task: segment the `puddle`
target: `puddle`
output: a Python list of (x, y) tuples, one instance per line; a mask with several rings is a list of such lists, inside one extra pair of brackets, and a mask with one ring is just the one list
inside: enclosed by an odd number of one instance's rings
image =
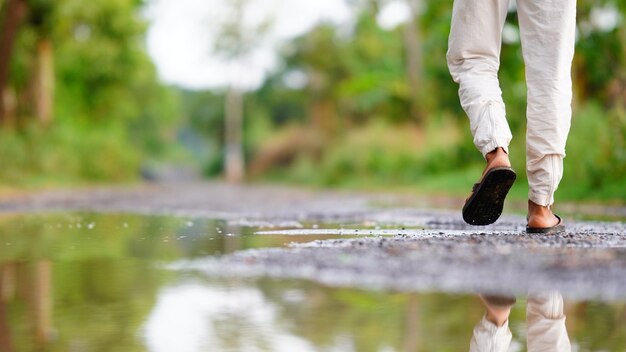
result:
[[(272, 247), (297, 249), (319, 240), (382, 237), (403, 233), (412, 237), (424, 232), (420, 229), (376, 228), (375, 224), (350, 224), (343, 229), (331, 224), (283, 223), (284, 228), (262, 223), (151, 216), (80, 214), (0, 216), (0, 351), (322, 351), (468, 351), (474, 329), (485, 313), (485, 307), (476, 294), (453, 294), (437, 292), (413, 293), (332, 287), (305, 280), (213, 275), (197, 270), (171, 270), (172, 265), (216, 258), (242, 250)], [(562, 312), (567, 317), (564, 328), (574, 351), (623, 351), (626, 344), (626, 303), (619, 301), (607, 302), (569, 299), (566, 293)], [(526, 351), (528, 324), (526, 320), (527, 295), (520, 294), (509, 316), (511, 334), (510, 351)]]

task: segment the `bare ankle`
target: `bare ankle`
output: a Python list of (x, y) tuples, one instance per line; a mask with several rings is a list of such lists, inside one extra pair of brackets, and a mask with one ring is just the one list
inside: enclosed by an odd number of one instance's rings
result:
[(487, 161), (487, 165), (483, 173), (483, 175), (490, 169), (497, 167), (512, 167), (507, 153), (501, 146), (491, 152), (487, 153), (485, 157)]
[(488, 163), (490, 163), (494, 160), (498, 158), (504, 158), (508, 159), (508, 155), (504, 149), (501, 147), (499, 147), (486, 154), (486, 159)]
[(558, 219), (554, 215), (550, 207), (551, 206), (543, 206), (533, 202), (530, 199), (528, 202), (528, 225), (531, 227), (547, 227), (552, 226), (558, 222)]
[(530, 200), (528, 200), (528, 213), (531, 214), (540, 214), (551, 213), (550, 206), (545, 206), (537, 204)]
[(510, 308), (506, 310), (497, 311), (487, 310), (486, 314), (485, 315), (487, 320), (489, 321), (498, 327), (501, 327), (505, 325), (508, 320), (510, 313)]

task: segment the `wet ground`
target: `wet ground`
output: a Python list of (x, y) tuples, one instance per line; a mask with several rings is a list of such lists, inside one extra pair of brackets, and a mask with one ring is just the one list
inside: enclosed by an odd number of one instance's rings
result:
[[(476, 294), (517, 295), (510, 319), (513, 352), (526, 350), (525, 296), (529, 293), (558, 291), (564, 296), (568, 335), (575, 351), (625, 351), (626, 343), (626, 225), (622, 222), (579, 221), (578, 214), (566, 213), (568, 232), (555, 237), (525, 235), (522, 216), (508, 215), (491, 227), (466, 227), (457, 212), (427, 208), (428, 202), (448, 208), (454, 200), (413, 199), (400, 195), (317, 192), (271, 187), (235, 187), (215, 184), (49, 192), (3, 199), (0, 208), (5, 214), (0, 216), (0, 351), (467, 351), (474, 327), (486, 310)], [(607, 208), (612, 217), (620, 216), (621, 207)]]

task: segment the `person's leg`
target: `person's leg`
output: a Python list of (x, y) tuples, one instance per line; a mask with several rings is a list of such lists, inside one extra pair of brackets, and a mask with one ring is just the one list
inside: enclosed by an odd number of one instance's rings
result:
[(459, 95), (462, 107), (468, 115), (475, 145), (488, 161), (488, 168), (499, 166), (511, 166), (508, 157), (508, 146), (512, 137), (505, 115), (505, 108), (498, 79), (498, 72), (500, 61), (501, 35), (508, 9), (509, 0), (454, 0), (453, 10), (447, 57), (448, 67), (453, 78), (459, 85)]
[(526, 67), (526, 78), (528, 99), (527, 114), (527, 132), (526, 136), (527, 150), (526, 160), (529, 185), (529, 216), (528, 225), (533, 228), (554, 226), (558, 221), (549, 208), (554, 203), (554, 195), (563, 174), (563, 159), (565, 155), (565, 145), (570, 126), (572, 93), (571, 66), (574, 54), (576, 9), (576, 0), (518, 0), (517, 4), (523, 54)]
[(469, 118), (471, 131), (475, 145), (488, 162), (479, 182), (474, 185), (471, 195), (467, 199), (462, 211), (464, 221), (472, 225), (487, 225), (496, 221), (502, 213), (505, 198), (516, 177), (515, 172), (511, 169), (508, 154), (508, 147), (512, 136), (506, 119), (505, 108), (498, 79), (498, 73), (500, 62), (501, 36), (508, 9), (509, 0), (454, 0), (447, 61), (453, 80), (459, 84), (459, 95), (462, 106)]
[(560, 352), (571, 351), (571, 346), (565, 324), (566, 317), (563, 312), (563, 299), (560, 293), (556, 292), (549, 292), (540, 294), (532, 293), (528, 295), (527, 308), (527, 348), (529, 352)]
[(512, 338), (512, 334), (508, 326), (508, 319), (503, 325), (499, 326), (488, 320), (484, 315), (479, 322), (474, 327), (469, 350), (471, 352), (482, 352), (486, 351), (495, 352), (504, 352), (508, 351)]
[(480, 296), (486, 308), (486, 313), (479, 322), (475, 325), (470, 344), (470, 352), (491, 351), (495, 352), (500, 351), (504, 352), (508, 351), (511, 342), (512, 336), (508, 326), (508, 321), (512, 306), (515, 302), (515, 298), (509, 297)]

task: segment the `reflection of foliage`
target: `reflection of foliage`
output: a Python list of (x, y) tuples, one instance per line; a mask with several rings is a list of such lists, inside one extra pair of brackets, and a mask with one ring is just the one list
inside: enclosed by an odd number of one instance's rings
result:
[[(325, 287), (305, 282), (290, 282), (271, 280), (261, 280), (257, 283), (270, 301), (280, 305), (283, 310), (281, 322), (292, 328), (294, 333), (309, 340), (319, 349), (329, 349), (339, 343), (343, 346), (354, 346), (349, 350), (362, 351), (380, 351), (386, 348), (396, 351), (461, 351), (468, 350), (473, 328), (485, 312), (484, 306), (475, 295), (449, 295), (440, 293), (416, 294), (381, 292), (370, 292), (362, 290)], [(607, 350), (620, 351), (626, 340), (626, 334), (623, 329), (625, 307), (623, 303), (573, 302), (566, 305), (567, 325), (570, 340), (583, 351)], [(510, 314), (510, 328), (513, 333), (513, 342), (525, 350), (526, 313), (525, 300), (518, 296), (519, 300)], [(294, 290), (306, 292), (302, 302), (294, 303), (284, 299), (285, 292)]]
[[(165, 218), (153, 217), (144, 218), (123, 216), (86, 216), (38, 216), (30, 218), (6, 218), (0, 221), (0, 237), (4, 245), (0, 249), (1, 263), (16, 263), (22, 268), (16, 278), (19, 286), (27, 290), (33, 277), (27, 274), (39, 260), (48, 260), (52, 262), (51, 280), (53, 289), (52, 324), (57, 336), (49, 351), (68, 351), (78, 344), (88, 350), (111, 350), (142, 351), (143, 347), (135, 335), (155, 302), (156, 290), (168, 276), (154, 267), (154, 262), (179, 257), (176, 241), (164, 242), (163, 238), (172, 233), (181, 222)], [(13, 313), (9, 318), (20, 351), (33, 350), (30, 314), (26, 307), (19, 300), (10, 306)]]
[[(52, 297), (43, 297), (53, 300), (52, 315), (52, 327), (56, 334), (47, 351), (67, 351), (78, 345), (85, 350), (122, 351), (141, 351), (145, 349), (137, 336), (155, 302), (157, 290), (176, 276), (174, 272), (161, 269), (159, 265), (182, 258), (191, 258), (230, 252), (243, 248), (281, 246), (292, 239), (287, 237), (269, 238), (262, 236), (226, 236), (226, 234), (249, 235), (253, 229), (228, 226), (224, 221), (210, 220), (195, 220), (192, 227), (185, 219), (151, 216), (76, 214), (69, 215), (7, 216), (0, 218), (0, 268), (7, 264), (19, 267), (15, 283), (20, 290), (32, 291), (33, 280), (32, 269), (41, 261), (51, 262)], [(31, 306), (25, 303), (30, 296), (18, 293), (16, 297), (7, 301), (10, 314), (7, 318), (19, 351), (35, 350), (32, 334), (32, 320), (29, 310)]]
[(581, 351), (597, 351), (601, 350), (614, 351), (620, 351), (626, 343), (626, 335), (622, 328), (626, 322), (626, 305), (623, 303), (612, 304), (597, 302), (587, 302), (576, 305), (570, 309), (570, 315), (571, 319), (568, 318), (568, 331), (572, 340), (578, 342)]
[[(296, 335), (303, 337), (319, 349), (324, 350), (338, 347), (356, 351), (378, 351), (388, 349), (398, 351), (452, 351), (467, 350), (473, 326), (483, 313), (479, 301), (473, 297), (463, 298), (439, 294), (415, 294), (380, 292), (370, 292), (356, 289), (330, 288), (304, 282), (297, 283), (272, 280), (261, 280), (257, 283), (271, 302), (279, 304), (283, 310), (281, 322), (290, 327)], [(285, 300), (285, 292), (300, 291), (306, 294), (297, 303)]]

